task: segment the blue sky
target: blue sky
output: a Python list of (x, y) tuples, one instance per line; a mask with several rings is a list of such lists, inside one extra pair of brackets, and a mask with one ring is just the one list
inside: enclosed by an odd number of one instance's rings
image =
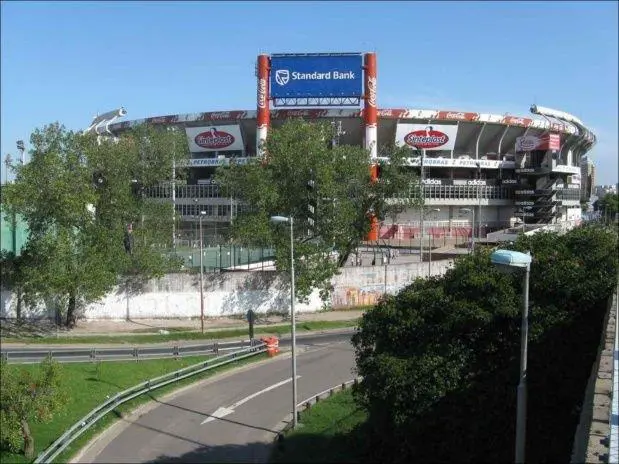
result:
[(1, 2), (1, 159), (9, 152), (16, 158), (15, 140), (28, 140), (33, 129), (58, 120), (73, 130), (87, 127), (95, 114), (125, 105), (129, 119), (168, 114), (255, 108), (254, 65), (257, 53), (341, 51), (376, 51), (378, 55), (378, 107), (400, 107), (506, 113), (526, 116), (532, 103), (573, 113), (597, 134), (599, 142), (592, 152), (597, 168), (599, 185), (618, 181), (618, 2), (287, 2)]

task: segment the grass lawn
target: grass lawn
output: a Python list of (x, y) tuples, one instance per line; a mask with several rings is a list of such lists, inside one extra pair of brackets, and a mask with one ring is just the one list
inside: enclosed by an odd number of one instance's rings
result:
[[(143, 361), (85, 363), (68, 363), (62, 365), (63, 377), (69, 400), (66, 409), (54, 415), (52, 422), (45, 424), (31, 423), (31, 428), (35, 441), (35, 455), (37, 455), (59, 437), (71, 426), (95, 407), (118, 392), (144, 381), (197, 363), (208, 358), (204, 356)], [(139, 405), (153, 398), (158, 398), (167, 393), (182, 386), (213, 375), (221, 371), (266, 358), (266, 354), (260, 354), (197, 375), (138, 397), (118, 407), (93, 426), (56, 458), (55, 462), (68, 462), (92, 437), (115, 421), (122, 414), (127, 413)], [(1, 450), (0, 455), (0, 463), (26, 463), (29, 461), (22, 455), (14, 454)], [(9, 368), (30, 370), (38, 369), (38, 365), (25, 365), (13, 364)]]
[(361, 462), (364, 441), (363, 436), (363, 426), (367, 419), (366, 413), (358, 407), (354, 401), (351, 389), (347, 389), (319, 402), (301, 415), (300, 427), (286, 435), (285, 440), (277, 446), (271, 457), (271, 463), (290, 463), (295, 462), (316, 463), (339, 462)]
[[(20, 338), (8, 337), (0, 339), (4, 343), (59, 344), (134, 344), (170, 342), (188, 340), (197, 340), (201, 341), (239, 337), (248, 338), (248, 327), (205, 331), (204, 335), (198, 331), (189, 331), (183, 332), (170, 330), (170, 334), (134, 334), (130, 333), (121, 335), (68, 336), (26, 337)], [(357, 319), (338, 321), (315, 321), (301, 322), (296, 325), (297, 331), (314, 331), (340, 328), (353, 327), (357, 325)], [(280, 336), (290, 332), (290, 324), (282, 324), (269, 326), (255, 327), (255, 335), (266, 334)]]

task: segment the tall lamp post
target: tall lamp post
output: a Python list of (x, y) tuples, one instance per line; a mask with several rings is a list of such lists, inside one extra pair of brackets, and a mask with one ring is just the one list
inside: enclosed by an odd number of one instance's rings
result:
[(424, 262), (423, 261), (423, 246), (424, 224), (424, 212), (425, 196), (424, 173), (424, 167), (425, 149), (421, 149), (420, 166), (420, 181), (421, 185), (420, 189), (422, 205), (421, 207), (420, 230), (420, 263)]
[(498, 250), (494, 251), (491, 255), (491, 262), (498, 267), (510, 270), (521, 269), (525, 270), (523, 282), (523, 303), (521, 323), (521, 345), (520, 368), (520, 378), (517, 393), (517, 411), (516, 428), (515, 463), (525, 463), (525, 457), (526, 430), (527, 378), (528, 327), (529, 284), (531, 257), (530, 253), (525, 253), (509, 250)]
[[(428, 279), (431, 275), (431, 271), (432, 253), (432, 243), (430, 242), (432, 237), (432, 233), (429, 236), (429, 244), (428, 248), (429, 252), (428, 269)], [(433, 208), (425, 211), (424, 212), (424, 216), (429, 213), (432, 212), (440, 212), (440, 208)]]
[(200, 269), (200, 303), (201, 325), (201, 333), (204, 334), (204, 309), (203, 286), (203, 245), (202, 224), (202, 220), (206, 213), (205, 211), (201, 211), (199, 217), (200, 251), (200, 257), (199, 261)]
[(294, 258), (294, 245), (293, 222), (293, 217), (277, 216), (273, 216), (270, 218), (273, 223), (290, 223), (290, 238), (291, 272), (291, 346), (292, 368), (292, 379), (293, 423), (293, 428), (297, 427), (298, 420), (297, 403), (297, 380), (296, 349), (296, 335), (295, 304), (295, 281)]
[(468, 214), (472, 214), (471, 225), (471, 252), (474, 252), (475, 246), (475, 212), (474, 208), (462, 208), (459, 210), (461, 213)]

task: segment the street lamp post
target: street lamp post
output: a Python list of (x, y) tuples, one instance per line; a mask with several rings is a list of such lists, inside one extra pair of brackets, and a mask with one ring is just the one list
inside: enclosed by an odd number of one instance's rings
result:
[(467, 214), (470, 213), (472, 214), (471, 225), (471, 252), (474, 252), (475, 244), (475, 212), (474, 208), (461, 208), (459, 212)]
[(421, 207), (420, 230), (420, 263), (424, 262), (423, 261), (423, 246), (424, 224), (424, 212), (425, 196), (424, 173), (424, 167), (425, 149), (421, 149), (420, 168), (420, 179), (421, 185), (420, 189), (422, 205)]
[(523, 280), (523, 303), (521, 323), (521, 345), (520, 368), (520, 378), (517, 393), (516, 443), (515, 444), (515, 463), (525, 463), (526, 424), (527, 384), (527, 364), (528, 342), (528, 318), (530, 265), (532, 259), (529, 253), (523, 253), (510, 250), (496, 250), (491, 255), (491, 263), (499, 267), (510, 269), (525, 269)]
[(290, 239), (291, 273), (291, 346), (292, 368), (292, 397), (293, 405), (293, 428), (296, 428), (298, 423), (297, 400), (297, 376), (296, 353), (296, 331), (295, 308), (295, 281), (294, 258), (294, 245), (293, 222), (293, 217), (276, 216), (272, 216), (271, 221), (275, 223), (284, 223), (286, 222), (290, 224)]
[[(428, 246), (429, 251), (428, 270), (428, 279), (431, 275), (431, 271), (432, 251), (432, 245), (430, 241), (432, 236), (430, 233), (429, 238), (429, 248)], [(430, 212), (438, 212), (441, 210), (438, 208), (433, 208), (424, 212), (424, 214), (426, 214)]]
[(202, 224), (202, 220), (206, 212), (201, 210), (199, 217), (200, 251), (200, 257), (199, 261), (200, 269), (200, 303), (201, 325), (201, 333), (204, 334), (204, 309), (203, 286), (203, 245)]

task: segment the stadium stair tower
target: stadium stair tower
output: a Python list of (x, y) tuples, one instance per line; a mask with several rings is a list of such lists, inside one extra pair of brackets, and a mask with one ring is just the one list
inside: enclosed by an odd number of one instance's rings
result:
[(551, 150), (535, 150), (519, 155), (516, 161), (517, 165), (516, 174), (518, 181), (518, 188), (515, 192), (516, 196), (515, 204), (517, 208), (515, 216), (521, 218), (524, 224), (548, 224), (560, 217), (561, 213), (558, 208), (562, 203), (557, 197), (559, 183), (565, 183), (564, 174), (553, 172), (553, 169), (556, 165), (556, 156)]

